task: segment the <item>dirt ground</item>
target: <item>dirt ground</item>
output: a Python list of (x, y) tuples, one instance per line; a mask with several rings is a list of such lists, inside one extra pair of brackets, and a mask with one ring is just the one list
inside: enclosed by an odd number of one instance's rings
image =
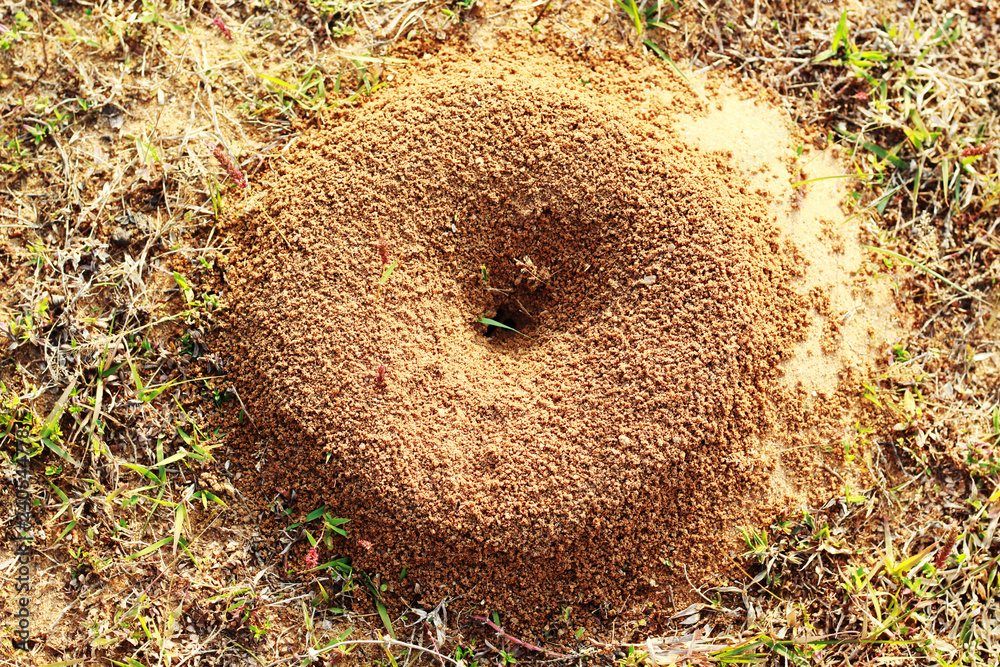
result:
[[(977, 2), (910, 7), (756, 3), (727, 5), (420, 3), (342, 5), (322, 3), (16, 5), (0, 14), (1, 328), (7, 356), (0, 363), (3, 444), (2, 664), (450, 663), (685, 664), (768, 662), (775, 664), (989, 664), (997, 660), (997, 458), (1000, 418), (996, 130), (1000, 93), (995, 4)], [(30, 450), (30, 520), (19, 514), (17, 435)], [(21, 604), (16, 547), (22, 536), (33, 538), (30, 598)], [(15, 646), (22, 608), (31, 622), (27, 652)]]

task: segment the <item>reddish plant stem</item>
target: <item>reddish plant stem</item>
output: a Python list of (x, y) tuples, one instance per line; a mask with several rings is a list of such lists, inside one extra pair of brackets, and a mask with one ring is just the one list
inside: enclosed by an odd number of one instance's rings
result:
[(374, 244), (377, 250), (383, 267), (389, 264), (388, 245), (380, 233), (379, 240)]
[(484, 623), (489, 627), (508, 641), (534, 652), (542, 653), (550, 657), (561, 658), (569, 657), (568, 655), (551, 652), (542, 648), (518, 639), (507, 633), (486, 617), (475, 615), (471, 615), (472, 618)]
[(434, 648), (435, 655), (436, 655), (442, 667), (444, 667), (444, 663), (443, 659), (440, 654), (440, 650), (430, 627), (426, 620), (423, 621), (423, 626)]
[(215, 25), (224, 35), (229, 41), (233, 41), (233, 36), (231, 32), (220, 17), (213, 17), (211, 20)]

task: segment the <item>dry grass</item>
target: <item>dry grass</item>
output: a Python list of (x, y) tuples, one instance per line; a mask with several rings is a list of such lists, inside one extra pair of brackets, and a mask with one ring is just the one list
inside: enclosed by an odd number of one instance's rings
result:
[[(997, 613), (1000, 447), (1000, 242), (998, 238), (1000, 69), (997, 2), (921, 2), (903, 14), (893, 7), (843, 8), (816, 2), (629, 3), (599, 11), (603, 32), (587, 32), (569, 19), (569, 4), (491, 5), (469, 12), (454, 2), (235, 2), (228, 5), (100, 0), (65, 6), (21, 0), (0, 14), (0, 241), (0, 434), (0, 468), (13, 480), (13, 431), (18, 428), (32, 449), (36, 589), (31, 654), (15, 653), (7, 639), (14, 623), (5, 615), (0, 665), (38, 664), (80, 658), (96, 664), (333, 664), (338, 661), (436, 664), (526, 662), (617, 664), (695, 664), (765, 660), (778, 664), (997, 664), (1000, 660)], [(326, 105), (350, 102), (390, 82), (392, 63), (381, 58), (386, 45), (409, 34), (435, 39), (501, 19), (524, 29), (554, 30), (590, 45), (619, 41), (698, 68), (729, 69), (766, 84), (819, 144), (835, 143), (851, 156), (858, 183), (853, 204), (874, 249), (870, 260), (901, 283), (900, 299), (914, 319), (913, 336), (896, 350), (892, 371), (868, 384), (869, 411), (855, 436), (856, 463), (869, 469), (874, 486), (747, 535), (746, 576), (662, 624), (675, 635), (653, 640), (639, 622), (601, 639), (588, 634), (576, 609), (538, 646), (442, 604), (392, 619), (379, 602), (379, 581), (339, 560), (311, 571), (287, 560), (291, 546), (337, 530), (322, 513), (268, 541), (260, 534), (229, 475), (224, 435), (216, 427), (219, 410), (239, 411), (240, 398), (203, 342), (218, 313), (228, 242), (215, 225), (222, 211), (254, 193), (241, 187), (238, 176), (263, 170)], [(0, 588), (14, 586), (10, 544), (0, 548)], [(13, 489), (5, 480), (0, 500), (13, 507)], [(5, 536), (15, 532), (12, 515), (3, 514)], [(275, 498), (273, 514), (282, 515), (287, 499)], [(5, 592), (4, 613), (15, 611)]]

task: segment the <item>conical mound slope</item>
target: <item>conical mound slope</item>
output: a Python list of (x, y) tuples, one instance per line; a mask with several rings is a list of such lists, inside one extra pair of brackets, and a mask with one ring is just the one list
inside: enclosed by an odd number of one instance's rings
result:
[(792, 272), (761, 195), (750, 192), (722, 155), (699, 153), (670, 130), (672, 115), (698, 112), (699, 105), (667, 79), (655, 95), (631, 95), (627, 79), (553, 56), (525, 55), (516, 61), (471, 54), (444, 63), (422, 65), (359, 109), (346, 111), (296, 143), (229, 228), (238, 242), (229, 274), (233, 317), (223, 335), (224, 353), (252, 422), (241, 433), (244, 447), (262, 453), (262, 494), (295, 491), (300, 502), (351, 519), (351, 550), (360, 564), (393, 575), (403, 568), (435, 595), (466, 593), (500, 603), (540, 596), (600, 596), (627, 583), (673, 576), (702, 576), (721, 568), (731, 544), (718, 535), (754, 517), (765, 497), (770, 460), (757, 438), (772, 425), (768, 398), (778, 365), (804, 322), (805, 308), (788, 287)]

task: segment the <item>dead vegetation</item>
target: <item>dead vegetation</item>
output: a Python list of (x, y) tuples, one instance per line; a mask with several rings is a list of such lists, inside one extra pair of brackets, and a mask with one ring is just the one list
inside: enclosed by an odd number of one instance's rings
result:
[[(499, 664), (510, 662), (652, 664), (769, 661), (773, 664), (861, 664), (882, 659), (913, 664), (996, 664), (1000, 458), (1000, 372), (998, 194), (1000, 71), (996, 0), (855, 8), (811, 2), (623, 3), (597, 11), (598, 27), (574, 22), (570, 3), (352, 2), (201, 3), (105, 0), (57, 5), (20, 0), (0, 10), (0, 397), (0, 500), (13, 507), (14, 433), (32, 449), (34, 580), (30, 652), (11, 647), (14, 518), (4, 512), (0, 567), (4, 611), (0, 665), (39, 664), (81, 658), (101, 665), (358, 663)], [(618, 38), (673, 62), (735, 71), (765, 84), (819, 145), (836, 144), (849, 156), (857, 183), (852, 207), (867, 231), (873, 267), (899, 283), (900, 301), (915, 320), (910, 339), (893, 350), (893, 370), (857, 389), (870, 410), (842, 446), (845, 460), (868, 468), (875, 484), (747, 534), (746, 579), (704, 593), (704, 601), (671, 618), (637, 614), (608, 636), (593, 636), (586, 618), (573, 609), (532, 642), (498, 630), (500, 618), (474, 619), (448, 601), (392, 619), (385, 611), (378, 574), (356, 572), (343, 559), (324, 564), (287, 562), (292, 545), (337, 535), (339, 520), (321, 511), (289, 518), (277, 544), (263, 539), (229, 476), (224, 438), (213, 415), (241, 404), (204, 340), (220, 304), (228, 244), (215, 225), (225, 208), (252, 194), (240, 182), (276, 160), (300, 127), (323, 121), (321, 111), (390, 86), (395, 60), (383, 57), (386, 44), (408, 38), (424, 48), (493, 20), (565, 35), (583, 48), (609, 48)], [(530, 286), (548, 278), (526, 258), (522, 271)], [(283, 519), (294, 499), (277, 497), (272, 512)], [(649, 640), (651, 626), (671, 637)]]

